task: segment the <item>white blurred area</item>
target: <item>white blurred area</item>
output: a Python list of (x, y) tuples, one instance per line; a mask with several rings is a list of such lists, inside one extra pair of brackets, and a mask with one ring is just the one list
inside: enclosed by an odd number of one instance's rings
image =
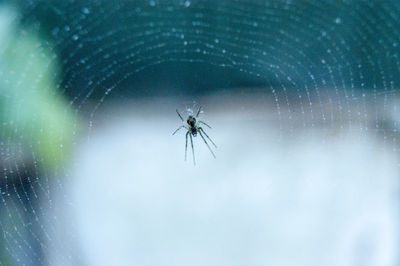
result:
[[(172, 133), (181, 123), (174, 110), (181, 102), (173, 98), (137, 101), (105, 107), (94, 116), (93, 127), (88, 138), (83, 139), (72, 164), (70, 180), (63, 188), (59, 202), (68, 201), (70, 209), (61, 211), (68, 213), (56, 229), (58, 239), (67, 239), (73, 249), (77, 249), (84, 265), (173, 265), (179, 266), (216, 265), (302, 265), (306, 266), (335, 265), (351, 266), (386, 265), (399, 265), (399, 227), (398, 158), (395, 147), (375, 131), (369, 130), (376, 122), (376, 112), (369, 116), (368, 109), (360, 115), (355, 105), (350, 116), (347, 111), (339, 114), (323, 104), (309, 111), (303, 106), (286, 105), (277, 106), (273, 97), (219, 95), (195, 100), (204, 106), (204, 120), (214, 128), (205, 130), (218, 146), (214, 160), (199, 136), (195, 138), (196, 167), (192, 162), (190, 146), (188, 146), (188, 162), (184, 161), (185, 130), (172, 137)], [(56, 248), (49, 256), (53, 266), (71, 260)]]

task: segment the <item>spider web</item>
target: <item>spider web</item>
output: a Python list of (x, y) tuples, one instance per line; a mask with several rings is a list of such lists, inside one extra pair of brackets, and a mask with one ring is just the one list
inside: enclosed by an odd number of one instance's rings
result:
[[(163, 1), (32, 1), (3, 2), (0, 6), (0, 32), (1, 36), (17, 35), (0, 43), (0, 114), (2, 125), (0, 132), (0, 202), (1, 262), (6, 265), (72, 264), (86, 263), (87, 251), (80, 249), (76, 224), (68, 210), (72, 200), (65, 192), (70, 175), (65, 150), (68, 146), (72, 151), (78, 147), (80, 139), (90, 139), (94, 131), (101, 126), (97, 119), (99, 113), (107, 113), (107, 106), (116, 102), (130, 104), (131, 99), (201, 96), (221, 93), (226, 100), (214, 100), (217, 106), (232, 101), (229, 95), (235, 95), (262, 105), (265, 96), (271, 104), (271, 113), (277, 117), (278, 142), (289, 136), (296, 138), (299, 129), (338, 128), (344, 141), (347, 130), (356, 131), (360, 139), (372, 133), (386, 149), (394, 154), (398, 153), (400, 62), (399, 57), (400, 35), (400, 7), (397, 1), (196, 1), (183, 0)], [(397, 265), (398, 255), (389, 254), (385, 265)], [(69, 228), (67, 239), (58, 233), (60, 223)], [(16, 45), (26, 40), (33, 40), (32, 50)], [(12, 50), (19, 56), (15, 64), (7, 64)], [(240, 112), (251, 108), (239, 100), (235, 105)], [(117, 120), (118, 111), (112, 111), (105, 116)], [(30, 100), (37, 98), (38, 103), (47, 103), (30, 106)], [(264, 95), (255, 99), (250, 96), (256, 91)], [(178, 107), (171, 106), (171, 117)]]

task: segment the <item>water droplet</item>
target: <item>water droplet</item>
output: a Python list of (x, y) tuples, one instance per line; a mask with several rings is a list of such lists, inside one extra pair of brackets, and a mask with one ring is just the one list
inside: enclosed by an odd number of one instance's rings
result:
[(187, 1), (184, 2), (184, 6), (187, 7), (189, 7), (191, 3), (191, 2), (187, 0)]
[(150, 0), (149, 3), (150, 6), (155, 6), (156, 4), (157, 3), (153, 0)]
[(340, 24), (341, 22), (341, 18), (339, 17), (338, 16), (335, 20), (336, 25), (337, 24)]
[(82, 8), (82, 13), (87, 14), (91, 13), (89, 12), (91, 11), (87, 8), (86, 7)]
[(72, 40), (76, 41), (77, 40), (79, 39), (79, 36), (75, 34), (72, 36)]

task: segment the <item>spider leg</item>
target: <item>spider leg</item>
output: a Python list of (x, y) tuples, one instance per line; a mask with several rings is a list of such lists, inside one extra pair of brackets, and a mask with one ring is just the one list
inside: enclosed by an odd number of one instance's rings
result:
[(215, 159), (216, 157), (214, 153), (207, 142), (202, 133), (202, 129), (200, 127), (198, 131), (203, 140), (212, 154)]
[(211, 126), (210, 126), (206, 123), (202, 121), (198, 120), (200, 121), (197, 122), (205, 125), (209, 128), (211, 129)]
[(202, 106), (200, 106), (196, 115), (196, 119), (198, 117), (202, 108)]
[(189, 130), (186, 134), (186, 138), (185, 149), (185, 160), (186, 162), (187, 154), (187, 149), (188, 137), (189, 132), (190, 133)]
[(180, 129), (186, 127), (183, 125), (182, 124), (179, 128), (174, 131), (172, 135), (173, 135), (180, 130)]
[(176, 112), (182, 121), (183, 123), (184, 120), (176, 108)]
[(192, 136), (190, 133), (191, 132), (188, 132), (190, 137), (191, 144), (192, 150), (193, 160), (194, 166), (196, 164), (195, 161), (195, 156), (193, 143)]
[(212, 140), (206, 133), (203, 129), (204, 128), (199, 127), (198, 130), (199, 128), (199, 132), (205, 133), (204, 134), (210, 141), (214, 146), (216, 149), (217, 147), (217, 146)]

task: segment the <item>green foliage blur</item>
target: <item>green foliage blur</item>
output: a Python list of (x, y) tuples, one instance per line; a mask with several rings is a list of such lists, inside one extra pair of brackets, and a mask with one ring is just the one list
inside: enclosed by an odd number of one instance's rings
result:
[[(75, 128), (75, 119), (67, 102), (57, 89), (59, 74), (58, 60), (50, 44), (35, 31), (25, 27), (22, 29), (18, 27), (17, 14), (12, 8), (3, 6), (0, 10), (0, 64), (0, 124), (2, 128), (0, 138), (3, 145), (16, 145), (23, 146), (24, 154), (21, 156), (40, 163), (39, 167), (52, 168), (63, 163), (68, 157), (68, 152), (73, 141)], [(20, 154), (11, 154), (9, 160), (16, 159)]]

